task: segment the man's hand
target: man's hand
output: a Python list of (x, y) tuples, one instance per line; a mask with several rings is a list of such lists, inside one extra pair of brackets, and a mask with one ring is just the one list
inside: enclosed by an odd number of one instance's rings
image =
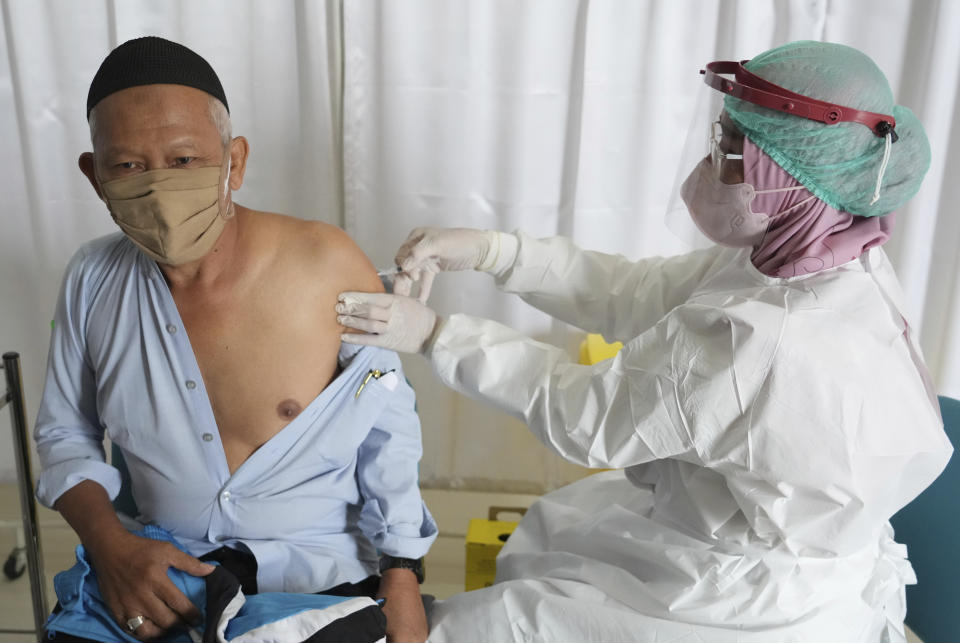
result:
[(142, 641), (159, 636), (170, 630), (180, 629), (199, 624), (201, 614), (195, 605), (176, 587), (167, 574), (168, 568), (173, 567), (195, 576), (205, 576), (214, 570), (214, 566), (202, 562), (178, 549), (173, 544), (148, 539), (125, 533), (87, 548), (97, 574), (100, 592), (106, 605), (119, 624), (126, 630), (128, 620), (142, 615), (146, 620), (131, 634)]
[(77, 533), (89, 555), (97, 574), (100, 592), (108, 608), (123, 629), (128, 630), (127, 621), (143, 615), (145, 621), (131, 634), (141, 640), (159, 636), (171, 628), (193, 624), (199, 620), (200, 612), (176, 587), (167, 575), (168, 568), (174, 567), (194, 576), (205, 576), (214, 570), (214, 566), (202, 562), (182, 552), (171, 544), (138, 537), (131, 534), (121, 525), (104, 488), (89, 479), (71, 488), (58, 499), (55, 506)]
[(407, 569), (387, 569), (382, 573), (378, 598), (386, 598), (383, 610), (387, 619), (387, 643), (422, 643), (427, 639), (428, 627), (418, 583), (415, 574)]
[(342, 341), (349, 343), (374, 346), (402, 352), (418, 353), (424, 351), (438, 323), (438, 318), (434, 311), (415, 299), (404, 296), (373, 293), (345, 292), (340, 294), (337, 307), (338, 322), (348, 329), (355, 329), (364, 333), (347, 333), (342, 335)]

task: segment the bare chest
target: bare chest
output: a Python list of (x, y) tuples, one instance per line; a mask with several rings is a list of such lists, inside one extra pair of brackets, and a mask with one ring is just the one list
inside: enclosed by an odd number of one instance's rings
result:
[(218, 427), (231, 474), (257, 449), (287, 425), (326, 387), (336, 374), (340, 332), (333, 315), (319, 315), (313, 304), (289, 302), (281, 309), (268, 295), (237, 304), (210, 306), (178, 305), (200, 369)]

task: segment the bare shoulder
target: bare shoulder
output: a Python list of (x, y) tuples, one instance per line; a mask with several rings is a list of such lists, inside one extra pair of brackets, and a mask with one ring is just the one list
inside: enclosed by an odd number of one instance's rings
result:
[(352, 238), (339, 227), (318, 221), (309, 221), (281, 215), (274, 215), (279, 218), (273, 222), (277, 226), (280, 244), (286, 258), (293, 261), (305, 274), (322, 275), (324, 283), (338, 290), (382, 291), (382, 285), (373, 264)]

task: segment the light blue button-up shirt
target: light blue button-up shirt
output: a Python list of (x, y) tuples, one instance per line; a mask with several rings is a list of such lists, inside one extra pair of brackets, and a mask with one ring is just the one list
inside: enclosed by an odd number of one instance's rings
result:
[[(224, 545), (251, 550), (258, 562), (258, 586), (261, 591), (317, 592), (345, 582), (356, 582), (377, 571), (377, 550), (395, 556), (415, 558), (425, 555), (437, 534), (436, 524), (422, 501), (417, 483), (421, 438), (413, 391), (405, 381), (397, 354), (379, 349), (342, 345), (339, 356), (342, 372), (299, 415), (259, 449), (231, 475), (201, 373), (177, 309), (159, 267), (119, 233), (88, 242), (71, 260), (65, 275), (53, 328), (45, 389), (34, 434), (42, 468), (37, 494), (43, 504), (51, 507), (60, 495), (83, 480), (97, 481), (114, 499), (122, 486), (117, 470), (105, 461), (104, 435), (121, 448), (130, 473), (140, 521), (166, 527), (195, 557)], [(368, 381), (358, 397), (357, 392), (372, 369), (388, 374)]]

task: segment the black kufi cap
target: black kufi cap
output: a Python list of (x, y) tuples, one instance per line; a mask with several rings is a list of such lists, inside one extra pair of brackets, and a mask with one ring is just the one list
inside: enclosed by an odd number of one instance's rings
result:
[(214, 70), (203, 57), (183, 45), (156, 36), (148, 36), (127, 41), (110, 52), (99, 68), (90, 86), (87, 101), (87, 118), (95, 106), (106, 96), (129, 87), (153, 84), (174, 84), (192, 87), (203, 91), (220, 100), (229, 112), (229, 107), (221, 84)]

